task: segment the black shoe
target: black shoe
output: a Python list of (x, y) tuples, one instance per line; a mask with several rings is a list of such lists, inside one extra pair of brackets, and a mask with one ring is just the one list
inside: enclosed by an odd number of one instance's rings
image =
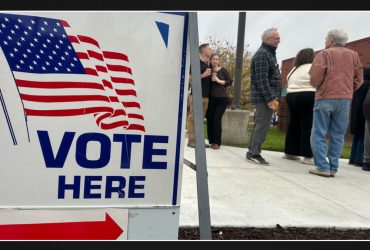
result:
[(247, 160), (253, 163), (264, 165), (271, 165), (260, 155), (253, 155), (249, 152), (248, 151), (246, 156)]
[(366, 171), (370, 171), (370, 163), (364, 163), (363, 167), (362, 165), (362, 170)]
[(362, 167), (363, 165), (363, 163), (357, 163), (353, 161), (350, 160), (348, 163), (350, 165), (357, 167)]

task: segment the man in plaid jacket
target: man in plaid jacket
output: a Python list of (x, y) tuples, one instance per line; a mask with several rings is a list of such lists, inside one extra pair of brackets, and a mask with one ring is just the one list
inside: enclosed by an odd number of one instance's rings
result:
[(277, 110), (281, 94), (281, 77), (278, 63), (276, 57), (276, 50), (281, 40), (276, 28), (270, 28), (263, 32), (262, 37), (262, 44), (253, 57), (251, 63), (251, 97), (252, 103), (256, 105), (255, 122), (255, 126), (251, 138), (249, 150), (246, 155), (247, 160), (254, 163), (265, 165), (270, 165), (261, 155), (261, 146), (265, 139), (269, 129), (273, 112)]

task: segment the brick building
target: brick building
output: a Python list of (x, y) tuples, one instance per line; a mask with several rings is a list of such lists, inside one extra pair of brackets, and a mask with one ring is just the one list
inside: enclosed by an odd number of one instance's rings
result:
[[(347, 43), (345, 47), (346, 47), (355, 51), (358, 52), (361, 61), (364, 67), (370, 67), (370, 37), (369, 37), (358, 40)], [(279, 117), (279, 122), (278, 127), (281, 132), (286, 132), (288, 123), (289, 112), (286, 103), (285, 97), (286, 93), (283, 92), (283, 96), (281, 100), (280, 108), (278, 113)], [(282, 61), (281, 76), (282, 74), (282, 87), (284, 91), (287, 82), (286, 79), (288, 74), (293, 67), (294, 58), (290, 58)], [(316, 53), (318, 52), (320, 51), (316, 51)]]

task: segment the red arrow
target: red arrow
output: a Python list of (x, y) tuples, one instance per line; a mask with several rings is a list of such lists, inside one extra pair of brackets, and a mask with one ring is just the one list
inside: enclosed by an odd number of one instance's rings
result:
[(0, 225), (0, 240), (111, 240), (116, 239), (121, 235), (123, 231), (111, 217), (106, 213), (105, 221), (70, 222), (52, 223), (28, 224), (22, 224)]

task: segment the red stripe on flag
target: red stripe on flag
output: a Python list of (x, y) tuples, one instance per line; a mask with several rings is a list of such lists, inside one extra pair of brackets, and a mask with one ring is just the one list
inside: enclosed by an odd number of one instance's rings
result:
[(113, 87), (111, 83), (111, 82), (108, 81), (104, 79), (102, 81), (104, 86), (109, 88), (112, 89), (113, 89)]
[(114, 115), (113, 113), (112, 117), (116, 117), (122, 115), (122, 116), (126, 116), (126, 112), (122, 109), (118, 109), (120, 110), (115, 110)]
[(124, 107), (128, 108), (137, 107), (135, 108), (140, 108), (140, 104), (137, 102), (123, 102), (121, 103), (125, 106)]
[(20, 94), (21, 99), (26, 101), (37, 102), (48, 102), (46, 103), (55, 102), (70, 102), (91, 101), (104, 101), (109, 102), (109, 98), (105, 96), (97, 95), (79, 95), (59, 96), (41, 96), (24, 94)]
[(119, 102), (119, 99), (117, 97), (113, 96), (109, 96), (109, 100), (112, 102)]
[(86, 36), (79, 35), (77, 36), (78, 38), (81, 42), (88, 43), (94, 45), (100, 49), (99, 43), (94, 39), (90, 37)]
[(131, 74), (132, 74), (131, 68), (127, 67), (128, 66), (117, 65), (113, 65), (107, 64), (107, 66), (108, 70), (112, 71), (121, 72), (125, 72)]
[(96, 118), (96, 123), (99, 125), (102, 120), (106, 118), (111, 116), (111, 113), (106, 113), (102, 115), (97, 119)]
[(99, 89), (104, 90), (104, 88), (101, 83), (83, 82), (41, 82), (22, 80), (16, 80), (16, 83), (18, 87), (37, 88), (48, 88), (52, 89), (63, 88), (80, 88), (85, 89), (83, 88), (95, 89)]
[(98, 76), (98, 74), (96, 70), (91, 68), (85, 68), (86, 75), (87, 74), (97, 76)]
[(131, 89), (127, 90), (123, 90), (117, 89), (115, 90), (118, 95), (128, 95), (135, 96), (136, 98), (137, 94), (136, 96), (136, 91)]
[(120, 53), (117, 52), (103, 51), (103, 54), (105, 58), (112, 59), (123, 60), (128, 62), (128, 58), (127, 55)]
[(128, 122), (126, 121), (116, 121), (118, 122), (114, 122), (109, 124), (102, 123), (101, 122), (100, 127), (105, 130), (112, 129), (119, 127), (126, 127), (128, 126)]
[(60, 19), (60, 24), (64, 27), (70, 27), (69, 23), (67, 21), (61, 20)]
[(126, 110), (121, 109), (119, 110), (115, 110), (114, 114), (112, 116), (114, 117), (122, 115), (122, 116), (126, 116), (127, 115), (125, 111)]
[(96, 65), (95, 67), (97, 71), (107, 73), (108, 71), (106, 67), (100, 65)]
[(137, 124), (130, 124), (128, 128), (125, 129), (130, 130), (139, 130), (145, 132), (145, 127), (141, 125)]
[(76, 52), (77, 57), (80, 59), (89, 59), (89, 55), (87, 53), (81, 52)]
[(77, 37), (75, 36), (68, 36), (69, 41), (72, 43), (79, 43), (79, 41)]
[(72, 116), (89, 114), (103, 112), (107, 112), (112, 113), (114, 109), (107, 107), (92, 107), (88, 108), (75, 109), (61, 110), (39, 110), (25, 109), (26, 114), (30, 116)]
[(97, 124), (99, 125), (101, 121), (109, 117), (116, 117), (121, 115), (122, 116), (126, 116), (126, 112), (122, 109), (118, 109), (120, 110), (114, 110), (114, 111), (113, 115), (109, 113), (104, 114), (99, 117), (96, 121)]
[(115, 83), (124, 83), (133, 84), (134, 86), (134, 81), (132, 79), (128, 78), (115, 77), (111, 77), (111, 81)]
[(106, 118), (111, 116), (111, 113), (106, 113), (102, 115), (97, 119), (96, 118), (96, 123), (99, 125), (102, 120)]
[(101, 61), (104, 61), (103, 55), (94, 51), (88, 50), (87, 51), (89, 55), (89, 56)]
[(144, 117), (142, 115), (136, 114), (128, 114), (128, 118), (132, 118), (137, 119), (144, 120)]

